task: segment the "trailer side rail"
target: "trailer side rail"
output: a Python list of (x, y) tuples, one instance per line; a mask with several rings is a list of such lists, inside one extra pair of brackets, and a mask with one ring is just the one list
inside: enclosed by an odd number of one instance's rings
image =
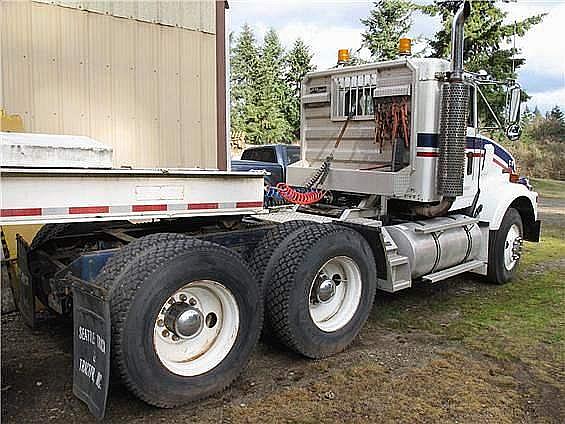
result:
[(142, 220), (220, 215), (249, 215), (263, 212), (263, 196), (264, 190), (263, 173), (239, 173), (215, 171), (177, 170), (126, 170), (118, 169), (106, 170), (1, 168), (0, 224), (37, 224), (92, 221), (127, 220)]

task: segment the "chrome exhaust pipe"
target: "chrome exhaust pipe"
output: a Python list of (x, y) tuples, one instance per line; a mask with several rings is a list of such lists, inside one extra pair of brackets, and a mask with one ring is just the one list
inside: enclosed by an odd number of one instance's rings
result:
[(460, 6), (454, 16), (452, 26), (451, 37), (452, 51), (451, 55), (452, 63), (452, 67), (450, 81), (461, 81), (463, 78), (464, 31), (464, 24), (471, 12), (470, 1), (464, 1)]
[(448, 82), (444, 83), (442, 89), (441, 110), (439, 122), (439, 148), (437, 192), (444, 197), (453, 198), (463, 195), (463, 187), (465, 152), (469, 93), (468, 85), (463, 81), (464, 73), (463, 65), (464, 53), (464, 24), (470, 13), (470, 3), (466, 0), (460, 6), (454, 16), (452, 28), (452, 68)]
[(413, 210), (417, 215), (425, 217), (434, 217), (446, 215), (457, 197), (463, 194), (464, 167), (467, 125), (467, 116), (469, 104), (469, 88), (464, 82), (464, 24), (471, 11), (470, 2), (464, 1), (459, 7), (453, 18), (452, 31), (452, 42), (451, 69), (448, 80), (441, 88), (441, 107), (439, 121), (439, 154), (437, 170), (437, 193), (443, 197), (439, 204), (413, 208)]

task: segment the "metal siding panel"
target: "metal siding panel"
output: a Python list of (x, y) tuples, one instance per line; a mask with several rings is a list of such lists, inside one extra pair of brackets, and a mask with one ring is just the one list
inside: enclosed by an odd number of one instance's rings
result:
[(60, 7), (61, 23), (61, 74), (62, 122), (61, 132), (65, 134), (84, 135), (89, 133), (89, 117), (88, 66), (87, 52), (88, 42), (88, 13)]
[(112, 11), (112, 1), (92, 0), (86, 0), (82, 2), (83, 8), (87, 10), (103, 14), (110, 14)]
[(169, 0), (171, 1), (161, 2), (158, 3), (159, 11), (159, 22), (167, 25), (178, 26), (180, 25), (179, 20), (180, 15), (181, 17), (181, 1), (177, 0)]
[(110, 18), (106, 16), (93, 13), (88, 13), (88, 48), (89, 60), (88, 64), (89, 80), (90, 128), (89, 135), (93, 138), (114, 147), (119, 157), (119, 147), (114, 145), (113, 134), (112, 111), (112, 80), (111, 57), (111, 47), (114, 41), (111, 33)]
[(217, 145), (216, 140), (217, 136), (216, 103), (216, 69), (215, 46), (215, 37), (207, 34), (199, 34), (202, 41), (201, 56), (201, 83), (200, 87), (202, 116), (201, 120), (203, 149), (202, 150), (202, 165), (209, 168), (215, 168), (217, 164), (216, 161)]
[(113, 1), (112, 4), (112, 15), (117, 17), (134, 18), (138, 15), (138, 2), (134, 1)]
[(61, 132), (60, 75), (60, 47), (61, 43), (60, 22), (60, 8), (56, 6), (33, 3), (31, 7), (32, 37), (32, 70), (34, 119), (33, 124), (33, 132), (57, 133)]
[(136, 38), (138, 22), (133, 20), (111, 19), (112, 36), (113, 40), (112, 47), (112, 109), (114, 113), (114, 165), (119, 166), (135, 166), (137, 154), (137, 134), (136, 104), (138, 100), (136, 89)]
[(216, 5), (214, 0), (207, 0), (200, 2), (200, 24), (199, 28), (203, 31), (210, 33), (215, 33), (215, 9)]
[(138, 12), (136, 18), (143, 21), (152, 22), (159, 22), (159, 7), (158, 2), (150, 0), (152, 1), (143, 1), (138, 3)]
[(179, 29), (168, 27), (160, 27), (160, 37), (158, 74), (159, 80), (159, 97), (160, 135), (159, 139), (154, 141), (161, 144), (161, 149), (160, 166), (167, 167), (180, 167), (183, 165), (182, 160), (182, 156), (180, 132), (180, 103), (179, 99), (180, 85), (180, 53), (179, 48), (180, 36)]
[[(65, 7), (77, 9), (83, 9), (84, 7), (85, 1), (83, 0), (61, 0), (54, 2), (54, 3)], [(35, 1), (40, 1), (48, 3), (52, 2), (48, 0), (32, 0)]]
[(157, 166), (159, 159), (159, 104), (158, 81), (158, 43), (159, 31), (156, 25), (138, 22), (137, 27), (136, 58), (136, 94), (140, 100), (136, 104), (137, 138), (137, 145), (136, 166)]
[(2, 13), (0, 24), (2, 59), (1, 79), (2, 89), (2, 106), (11, 114), (18, 114), (23, 118), (24, 128), (29, 131), (33, 128), (33, 117), (31, 66), (31, 2), (0, 2)]
[(183, 163), (187, 166), (201, 166), (202, 146), (201, 105), (200, 80), (200, 62), (193, 58), (201, 58), (201, 50), (200, 35), (194, 31), (180, 30), (181, 63), (181, 85), (180, 89), (181, 103), (181, 135)]
[(146, 22), (157, 23), (210, 33), (215, 33), (215, 0), (199, 0), (195, 1), (179, 0), (143, 0), (139, 1), (125, 0), (32, 0), (37, 3), (53, 4), (75, 9), (86, 10), (96, 13), (135, 19)]
[(179, 17), (180, 25), (185, 28), (196, 30), (200, 30), (200, 9), (201, 3), (200, 1), (190, 2), (186, 2), (182, 1), (180, 5), (180, 12)]
[[(23, 115), (27, 131), (84, 134), (114, 147), (115, 165), (150, 166), (216, 167), (216, 151), (215, 36), (185, 29), (164, 27), (132, 20), (117, 19), (112, 16), (26, 1), (22, 2), (1, 2), (4, 13), (2, 19), (2, 46), (4, 54), (2, 81), (4, 101), (9, 111)], [(186, 13), (201, 9), (198, 3), (182, 2), (182, 8)], [(38, 117), (37, 124), (32, 123), (34, 115)]]

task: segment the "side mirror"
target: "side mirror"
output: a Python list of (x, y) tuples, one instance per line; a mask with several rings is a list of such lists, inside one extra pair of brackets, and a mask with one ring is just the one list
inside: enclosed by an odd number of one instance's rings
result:
[(521, 134), (520, 121), (521, 115), (520, 111), (521, 103), (521, 88), (517, 83), (508, 88), (506, 99), (506, 109), (507, 113), (506, 120), (506, 136), (512, 141), (517, 140)]

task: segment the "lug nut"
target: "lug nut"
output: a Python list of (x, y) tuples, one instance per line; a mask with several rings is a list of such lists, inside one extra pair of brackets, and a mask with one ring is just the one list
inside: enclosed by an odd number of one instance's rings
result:
[(167, 336), (168, 338), (170, 334), (168, 330), (163, 330), (162, 335), (162, 336), (166, 338)]
[(164, 321), (161, 319), (160, 318), (157, 322), (157, 324), (159, 327), (163, 327), (164, 325)]
[(177, 341), (179, 341), (179, 337), (177, 335), (173, 335), (172, 338), (172, 340), (176, 342)]
[(184, 302), (187, 300), (187, 296), (184, 294), (182, 294), (179, 296), (181, 301)]
[(194, 298), (190, 298), (189, 303), (191, 306), (195, 306), (197, 303), (196, 299)]

